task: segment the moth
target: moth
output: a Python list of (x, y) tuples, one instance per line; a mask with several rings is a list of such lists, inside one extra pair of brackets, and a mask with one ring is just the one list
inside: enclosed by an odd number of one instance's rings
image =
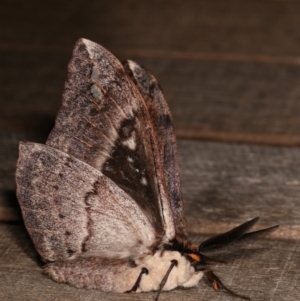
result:
[(44, 273), (56, 281), (70, 284), (79, 288), (97, 289), (109, 292), (141, 292), (158, 291), (156, 300), (163, 289), (167, 291), (180, 287), (194, 287), (204, 275), (214, 288), (245, 299), (249, 298), (236, 294), (224, 286), (221, 281), (206, 265), (215, 260), (205, 255), (205, 251), (224, 246), (235, 241), (268, 233), (275, 230), (277, 226), (253, 232), (247, 233), (259, 218), (251, 220), (226, 233), (215, 236), (198, 245), (190, 241), (187, 236), (180, 185), (176, 143), (171, 115), (165, 98), (157, 81), (150, 72), (133, 61), (127, 60), (122, 64), (108, 51), (96, 43), (81, 38), (76, 44), (68, 68), (68, 74), (63, 95), (63, 101), (54, 126), (45, 145), (31, 142), (20, 142), (16, 174), (17, 195), (26, 228), (41, 259), (45, 262)]

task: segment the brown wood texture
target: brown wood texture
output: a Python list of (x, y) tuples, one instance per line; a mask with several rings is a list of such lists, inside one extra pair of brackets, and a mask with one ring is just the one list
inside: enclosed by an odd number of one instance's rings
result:
[[(61, 103), (61, 96), (67, 72), (67, 66), (75, 40), (85, 37), (103, 45), (110, 50), (121, 60), (129, 58), (135, 60), (152, 71), (163, 87), (173, 115), (177, 136), (182, 139), (191, 138), (203, 141), (179, 140), (179, 155), (188, 229), (197, 242), (210, 235), (221, 232), (256, 216), (261, 216), (260, 227), (266, 227), (279, 222), (280, 228), (270, 236), (225, 252), (222, 258), (228, 261), (227, 265), (216, 265), (213, 269), (230, 288), (261, 301), (293, 301), (299, 299), (300, 226), (299, 211), (300, 180), (299, 176), (300, 156), (300, 54), (300, 2), (291, 0), (238, 1), (181, 0), (67, 1), (16, 1), (1, 2), (0, 17), (0, 266), (0, 300), (153, 300), (156, 294), (106, 294), (101, 292), (81, 290), (55, 283), (41, 275), (41, 265), (22, 223), (16, 198), (14, 178), (18, 140), (44, 142), (51, 128)], [(215, 293), (203, 279), (197, 288), (163, 293), (159, 300), (236, 300), (225, 294)], [(224, 143), (206, 142), (202, 140), (222, 141)]]
[[(228, 264), (219, 264), (210, 266), (228, 286), (238, 292), (249, 295), (254, 300), (293, 301), (299, 299), (299, 266), (300, 254), (299, 245), (292, 241), (275, 240), (270, 237), (269, 239), (262, 239), (252, 243), (248, 243), (232, 252), (221, 252), (218, 257), (227, 260)], [(41, 274), (41, 265), (25, 230), (22, 225), (9, 225), (1, 224), (0, 229), (0, 250), (1, 254), (0, 271), (0, 300), (14, 300), (18, 301), (25, 300), (99, 300), (154, 300), (156, 293), (128, 294), (114, 294), (91, 290), (77, 289), (64, 284), (56, 283)], [(236, 299), (223, 293), (213, 291), (203, 278), (197, 287), (183, 290), (179, 289), (161, 294), (160, 300), (206, 300), (214, 300), (231, 301)], [(201, 241), (207, 237), (200, 235), (193, 235), (194, 241)]]
[[(300, 224), (298, 201), (300, 189), (300, 180), (297, 174), (297, 166), (300, 166), (300, 149), (292, 148), (238, 145), (207, 142), (181, 141), (179, 145), (180, 166), (188, 228), (195, 242), (199, 242), (209, 235), (225, 231), (256, 216), (261, 216), (261, 221), (254, 229), (266, 227), (279, 223), (281, 227), (268, 237), (241, 245), (237, 244), (227, 250), (214, 254), (215, 257), (225, 260), (227, 264), (210, 265), (233, 290), (250, 296), (254, 300), (297, 300), (300, 296), (300, 276), (299, 272), (300, 252), (299, 248)], [(0, 280), (0, 300), (38, 300), (42, 294), (44, 300), (50, 300), (54, 296), (59, 300), (129, 300), (153, 300), (155, 294), (126, 295), (106, 294), (94, 291), (79, 290), (68, 286), (55, 283), (42, 275), (38, 257), (22, 224), (15, 225), (1, 224), (0, 229)], [(225, 294), (215, 293), (203, 280), (198, 287), (188, 290), (178, 290), (168, 293), (163, 293), (160, 300), (179, 300), (184, 297), (188, 300), (233, 300)]]
[(40, 2), (33, 0), (25, 3), (8, 1), (2, 6), (0, 14), (0, 55), (1, 101), (0, 128), (35, 128), (53, 120), (60, 105), (67, 64), (75, 41), (81, 37), (89, 38), (107, 47), (121, 59), (132, 58), (149, 68), (158, 78), (169, 101), (174, 117), (178, 137), (196, 138), (225, 141), (285, 145), (300, 145), (299, 120), (300, 107), (299, 103), (300, 61), (299, 55), (300, 27), (299, 15), (300, 5), (299, 1), (178, 1), (90, 1)]

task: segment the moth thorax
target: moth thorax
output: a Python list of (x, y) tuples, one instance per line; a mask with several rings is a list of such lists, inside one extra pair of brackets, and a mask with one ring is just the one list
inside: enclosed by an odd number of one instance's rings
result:
[(162, 290), (171, 290), (179, 286), (188, 287), (196, 286), (203, 275), (203, 271), (198, 271), (196, 272), (194, 268), (186, 257), (181, 255), (179, 252), (175, 251), (160, 250), (152, 255), (147, 256), (137, 261), (138, 267), (136, 268), (145, 268), (148, 270), (148, 274), (143, 276), (140, 283), (138, 291), (145, 292), (156, 290), (158, 290), (163, 278), (164, 278), (173, 262), (176, 261), (176, 263), (170, 272), (167, 280)]

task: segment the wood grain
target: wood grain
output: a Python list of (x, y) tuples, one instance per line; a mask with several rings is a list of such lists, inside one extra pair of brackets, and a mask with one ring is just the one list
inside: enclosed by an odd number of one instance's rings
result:
[(17, 11), (14, 2), (7, 2), (0, 13), (0, 36), (2, 42), (0, 46), (0, 92), (1, 98), (0, 129), (31, 129), (45, 127), (50, 128), (61, 103), (61, 95), (72, 47), (79, 37), (89, 38), (107, 47), (121, 59), (131, 58), (146, 66), (156, 75), (164, 90), (171, 107), (178, 136), (184, 138), (281, 145), (300, 145), (299, 122), (300, 107), (299, 103), (300, 59), (298, 51), (300, 38), (299, 22), (300, 3), (296, 1), (225, 1), (178, 1), (130, 1), (114, 2), (93, 1), (86, 3), (80, 0), (52, 5), (33, 0), (26, 4), (20, 3)]
[[(285, 64), (264, 64), (233, 62), (178, 60), (163, 58), (149, 58), (134, 56), (134, 59), (152, 71), (158, 79), (168, 100), (173, 115), (176, 133), (181, 138), (188, 138), (236, 142), (281, 145), (300, 145), (300, 105), (299, 98), (300, 66)], [(23, 130), (34, 131), (38, 130), (50, 131), (61, 102), (61, 96), (66, 75), (68, 56), (53, 54), (31, 54), (25, 53), (22, 62), (14, 61), (9, 66), (0, 66), (0, 77), (5, 78), (6, 84), (0, 87), (1, 95), (6, 102), (0, 113), (0, 128), (8, 130)], [(6, 53), (5, 59), (9, 60), (11, 53)]]
[(299, 207), (300, 181), (298, 169), (300, 162), (300, 149), (296, 148), (261, 146), (189, 141), (179, 141), (179, 158), (184, 199), (188, 226), (189, 231), (197, 233), (217, 233), (219, 228), (223, 230), (234, 223), (241, 223), (257, 216), (261, 217), (260, 228), (279, 223), (281, 228), (272, 235), (281, 239), (294, 239), (298, 242), (300, 235), (300, 211), (295, 209)]
[[(179, 141), (179, 156), (188, 230), (196, 242), (201, 242), (205, 236), (225, 231), (255, 216), (261, 216), (261, 222), (256, 228), (265, 227), (280, 223), (280, 228), (269, 237), (232, 250), (218, 256), (230, 263), (226, 265), (219, 265), (213, 268), (232, 289), (260, 300), (296, 300), (299, 296), (299, 248), (300, 226), (299, 211), (294, 209), (299, 207), (299, 197), (300, 184), (297, 167), (300, 163), (300, 148), (271, 147), (188, 141)], [(112, 295), (94, 291), (77, 290), (66, 285), (60, 285), (42, 276), (37, 256), (22, 225), (3, 225), (1, 229), (0, 259), (1, 290), (4, 300), (22, 300), (25, 294), (27, 300), (38, 300), (43, 291), (44, 300), (50, 300), (54, 297), (76, 300), (84, 298), (103, 300), (135, 300), (153, 300), (155, 294), (131, 295)], [(210, 298), (222, 300), (233, 300), (228, 296), (213, 292), (203, 280), (198, 287), (190, 290), (180, 290), (162, 295), (162, 300), (186, 298), (190, 300), (206, 300)], [(11, 287), (15, 283), (13, 290), (3, 288)], [(8, 170), (13, 171), (14, 164)]]
[[(199, 228), (204, 234), (216, 233), (219, 228), (224, 229), (230, 222), (241, 223), (256, 216), (262, 216), (263, 227), (279, 222), (282, 226), (280, 230), (275, 233), (278, 238), (290, 237), (296, 239), (300, 236), (299, 228), (300, 224), (300, 212), (293, 210), (299, 206), (300, 180), (298, 173), (298, 166), (300, 166), (300, 148), (296, 148), (229, 144), (221, 143), (189, 141), (179, 140), (179, 160), (188, 226), (190, 231), (199, 233)], [(18, 140), (32, 140), (43, 143), (43, 138), (23, 135), (3, 136), (1, 142), (4, 150), (0, 156), (5, 163), (0, 166), (1, 191), (0, 198), (0, 220), (20, 220), (19, 209), (15, 195), (15, 182), (14, 178), (15, 168), (18, 152)], [(10, 215), (6, 215), (9, 210)]]
[[(254, 300), (293, 301), (299, 299), (299, 271), (300, 253), (299, 244), (294, 241), (284, 241), (265, 238), (239, 247), (232, 252), (222, 252), (218, 256), (229, 263), (210, 266), (230, 288), (238, 292), (248, 295)], [(41, 264), (26, 232), (22, 225), (10, 225), (0, 224), (0, 300), (29, 300), (45, 300), (146, 300), (153, 300), (156, 294), (152, 293), (132, 294), (111, 294), (93, 290), (77, 289), (64, 284), (58, 284), (41, 274)], [(160, 300), (204, 300), (215, 300), (230, 301), (234, 299), (223, 293), (216, 292), (202, 279), (197, 287), (183, 290), (179, 289), (161, 294)], [(194, 241), (202, 241), (206, 237), (198, 234), (193, 236)]]
[[(159, 1), (58, 1), (44, 2), (33, 0), (28, 2), (16, 1), (4, 1), (0, 11), (0, 163), (0, 300), (153, 300), (156, 294), (106, 294), (101, 292), (81, 290), (55, 283), (42, 275), (39, 261), (22, 223), (15, 193), (14, 174), (19, 140), (44, 142), (53, 124), (59, 107), (70, 54), (76, 40), (82, 37), (91, 39), (105, 46), (121, 59), (131, 58), (149, 68), (159, 80), (169, 101), (178, 137), (225, 142), (179, 141), (180, 165), (188, 229), (196, 241), (200, 241), (209, 235), (223, 231), (256, 216), (261, 215), (260, 227), (281, 223), (280, 228), (269, 237), (240, 247), (222, 258), (228, 261), (228, 265), (217, 265), (214, 269), (225, 283), (234, 290), (261, 301), (293, 301), (299, 299), (300, 286), (299, 271), (300, 254), (299, 245), (299, 199), (300, 181), (298, 167), (300, 163), (299, 105), (300, 59), (299, 53), (300, 35), (300, 1), (245, 1), (171, 0)], [(202, 280), (197, 288), (163, 293), (159, 300), (234, 300), (229, 296), (215, 292)], [(272, 147), (267, 145), (298, 146), (294, 147)], [(231, 142), (245, 143), (238, 145)]]
[(300, 127), (300, 121), (298, 117), (300, 112), (299, 93), (300, 70), (298, 66), (265, 64), (222, 62), (141, 58), (135, 58), (150, 69), (155, 70), (155, 74), (160, 81), (170, 105), (174, 120), (177, 135), (181, 138), (192, 138), (254, 143), (293, 145), (300, 145), (299, 131)]
[(1, 29), (1, 49), (33, 49), (38, 48), (46, 51), (60, 49), (69, 50), (78, 38), (85, 37), (96, 41), (115, 51), (121, 48), (173, 50), (213, 53), (258, 54), (292, 56), (299, 56), (299, 19), (300, 3), (296, 1), (246, 1), (230, 0), (225, 2), (221, 0), (213, 1), (206, 0), (198, 1), (193, 0), (141, 1), (134, 0), (128, 1), (93, 1), (87, 2), (82, 0), (72, 1), (42, 2), (33, 0), (25, 4), (19, 0), (17, 10), (14, 2), (7, 1), (0, 11)]

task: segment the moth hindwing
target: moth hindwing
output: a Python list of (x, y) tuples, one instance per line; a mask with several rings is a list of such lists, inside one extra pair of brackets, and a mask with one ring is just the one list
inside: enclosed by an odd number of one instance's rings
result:
[(18, 164), (16, 174), (17, 194), (26, 227), (40, 256), (45, 263), (44, 272), (57, 282), (65, 282), (75, 286), (117, 292), (137, 292), (158, 291), (157, 299), (162, 290), (171, 290), (178, 286), (189, 287), (196, 285), (204, 274), (217, 290), (217, 288), (236, 295), (224, 286), (217, 276), (205, 268), (205, 263), (212, 260), (201, 253), (208, 249), (222, 246), (242, 238), (256, 235), (244, 235), (257, 220), (246, 223), (230, 232), (230, 240), (226, 241), (227, 233), (210, 239), (198, 247), (187, 239), (177, 160), (177, 151), (171, 115), (166, 101), (158, 83), (150, 72), (133, 61), (126, 61), (123, 66), (110, 52), (98, 45), (83, 38), (76, 43), (68, 69), (68, 76), (65, 86), (62, 106), (57, 116), (55, 125), (44, 145), (30, 142), (20, 143)]

